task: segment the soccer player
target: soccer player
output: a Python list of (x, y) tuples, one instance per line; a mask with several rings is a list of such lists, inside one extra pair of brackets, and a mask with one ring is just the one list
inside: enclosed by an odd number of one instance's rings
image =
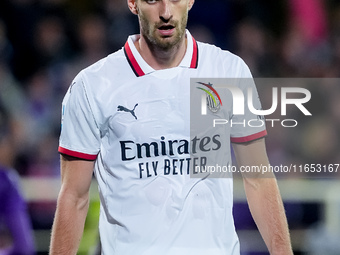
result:
[[(240, 58), (214, 46), (197, 42), (186, 29), (188, 14), (195, 0), (127, 0), (128, 7), (139, 19), (140, 35), (130, 36), (123, 48), (80, 72), (74, 80), (63, 101), (62, 126), (60, 141), (62, 187), (59, 195), (52, 233), (50, 254), (75, 254), (81, 238), (89, 201), (89, 188), (94, 170), (99, 185), (101, 208), (99, 226), (102, 254), (188, 255), (192, 254), (231, 255), (241, 254), (232, 216), (232, 178), (194, 178), (188, 173), (197, 160), (193, 156), (229, 147), (231, 141), (239, 165), (269, 165), (264, 142), (265, 128), (225, 128), (225, 134), (190, 138), (190, 78), (209, 77), (252, 78), (249, 69)], [(283, 206), (275, 178), (257, 178), (253, 175), (244, 175), (244, 184), (250, 209), (262, 236), (271, 254), (292, 255), (289, 233)], [(237, 118), (224, 110), (225, 118)], [(230, 150), (224, 158), (230, 162)], [(221, 94), (223, 103), (226, 96)], [(222, 139), (226, 134), (229, 139)], [(247, 118), (254, 117), (248, 113)]]

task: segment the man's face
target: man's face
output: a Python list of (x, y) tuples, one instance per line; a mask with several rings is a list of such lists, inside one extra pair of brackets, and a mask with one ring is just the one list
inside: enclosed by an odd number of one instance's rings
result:
[(150, 46), (165, 50), (171, 49), (180, 43), (185, 33), (188, 17), (188, 12), (194, 2), (191, 0), (136, 0), (136, 9), (139, 19), (141, 34), (149, 45)]

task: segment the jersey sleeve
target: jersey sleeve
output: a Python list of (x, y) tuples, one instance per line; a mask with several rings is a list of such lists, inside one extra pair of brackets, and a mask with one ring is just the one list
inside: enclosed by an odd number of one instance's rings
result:
[[(249, 69), (247, 65), (242, 61), (243, 65), (241, 76), (238, 80), (238, 86), (244, 96), (244, 114), (233, 114), (231, 120), (231, 143), (243, 143), (252, 141), (266, 136), (267, 134), (264, 116), (255, 114), (253, 113), (248, 105), (252, 105), (254, 110), (261, 110), (262, 108), (261, 104), (254, 80)], [(250, 98), (252, 99), (250, 102)]]
[(87, 160), (96, 160), (100, 147), (100, 132), (93, 112), (89, 100), (89, 95), (80, 73), (74, 80), (72, 84), (69, 88), (64, 98), (62, 105), (62, 116), (61, 133), (59, 141), (59, 147), (58, 151), (63, 154)]

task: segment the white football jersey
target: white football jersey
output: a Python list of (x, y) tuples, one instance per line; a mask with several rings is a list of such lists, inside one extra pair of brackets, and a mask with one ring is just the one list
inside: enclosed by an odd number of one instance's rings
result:
[[(196, 178), (190, 175), (190, 168), (203, 159), (194, 157), (197, 150), (213, 152), (221, 147), (225, 148), (229, 155), (225, 155), (226, 165), (231, 163), (230, 142), (246, 142), (266, 135), (265, 127), (250, 128), (225, 126), (223, 134), (212, 133), (212, 137), (192, 139), (190, 132), (190, 78), (216, 77), (251, 78), (250, 70), (239, 57), (211, 45), (196, 42), (187, 30), (187, 52), (178, 67), (162, 70), (155, 70), (144, 61), (134, 45), (139, 35), (130, 36), (123, 48), (80, 72), (71, 85), (63, 101), (62, 116), (62, 129), (60, 139), (59, 152), (65, 154), (88, 160), (95, 160), (95, 174), (99, 185), (101, 208), (99, 228), (102, 245), (102, 254), (123, 255), (127, 254), (164, 255), (223, 255), (235, 255), (240, 253), (238, 239), (235, 231), (232, 213), (233, 199), (233, 187), (231, 178)], [(222, 95), (222, 101), (232, 109), (232, 105), (228, 100), (228, 95)], [(237, 118), (231, 115), (231, 109), (224, 112), (226, 119)], [(250, 119), (256, 117), (248, 112), (245, 117)]]

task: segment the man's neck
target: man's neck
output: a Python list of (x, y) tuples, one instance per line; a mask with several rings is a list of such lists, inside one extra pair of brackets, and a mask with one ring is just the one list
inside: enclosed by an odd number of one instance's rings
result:
[(187, 46), (187, 40), (185, 34), (182, 40), (175, 46), (168, 50), (161, 49), (156, 47), (150, 47), (146, 41), (142, 36), (134, 42), (136, 48), (142, 57), (147, 63), (151, 67), (156, 70), (166, 69), (178, 66), (181, 62), (185, 55)]

